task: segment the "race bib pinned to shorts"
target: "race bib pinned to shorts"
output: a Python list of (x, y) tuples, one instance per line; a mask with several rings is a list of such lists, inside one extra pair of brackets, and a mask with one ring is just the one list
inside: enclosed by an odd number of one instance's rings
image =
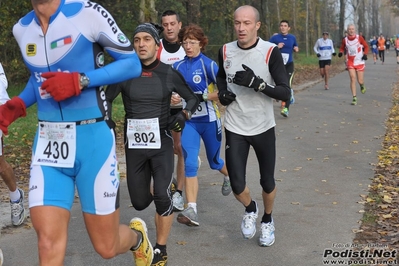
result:
[(72, 168), (74, 165), (76, 154), (76, 124), (73, 122), (39, 122), (39, 128), (37, 144), (34, 153), (33, 165), (42, 165), (56, 167)]

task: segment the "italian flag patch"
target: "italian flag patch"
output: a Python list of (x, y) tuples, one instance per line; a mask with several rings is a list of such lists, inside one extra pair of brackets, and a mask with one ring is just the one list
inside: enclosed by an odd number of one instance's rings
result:
[(52, 42), (51, 43), (51, 49), (53, 49), (61, 47), (68, 44), (72, 43), (72, 39), (71, 35), (67, 36), (66, 36)]

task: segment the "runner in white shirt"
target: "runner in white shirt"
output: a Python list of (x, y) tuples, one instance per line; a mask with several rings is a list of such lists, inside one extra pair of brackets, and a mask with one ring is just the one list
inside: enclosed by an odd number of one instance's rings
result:
[[(11, 221), (14, 226), (20, 225), (24, 222), (25, 218), (24, 199), (24, 193), (22, 189), (18, 188), (16, 181), (16, 177), (12, 168), (5, 159), (3, 155), (3, 141), (2, 132), (0, 131), (1, 140), (0, 149), (0, 175), (3, 180), (7, 186), (9, 190), (10, 194), (11, 216)], [(4, 104), (6, 101), (10, 100), (9, 96), (7, 92), (8, 82), (3, 68), (0, 62), (0, 105)]]
[[(219, 50), (219, 70), (217, 76), (218, 95), (220, 103), (226, 107), (224, 121), (226, 142), (225, 147), (226, 164), (230, 179), (232, 190), (236, 199), (244, 206), (245, 210), (241, 224), (241, 231), (244, 238), (249, 239), (255, 236), (256, 231), (258, 214), (261, 216), (259, 246), (271, 246), (275, 241), (275, 229), (272, 214), (276, 193), (274, 174), (276, 159), (276, 147), (275, 120), (273, 104), (273, 99), (284, 101), (290, 101), (291, 91), (282, 55), (278, 46), (270, 42), (265, 41), (258, 37), (258, 31), (261, 26), (259, 11), (252, 6), (244, 5), (235, 10), (234, 17), (234, 27), (237, 40), (226, 44)], [(247, 184), (246, 166), (250, 149), (254, 150), (259, 167), (260, 177), (256, 177), (262, 189), (262, 196), (253, 197)], [(255, 202), (259, 199), (263, 199), (263, 208)]]
[(329, 89), (328, 82), (329, 74), (329, 70), (331, 63), (331, 58), (336, 55), (334, 47), (332, 40), (328, 38), (329, 34), (328, 32), (323, 32), (323, 37), (318, 39), (315, 44), (314, 46), (314, 50), (316, 54), (319, 59), (319, 64), (320, 74), (323, 79), (324, 77), (325, 85), (325, 89), (327, 90)]

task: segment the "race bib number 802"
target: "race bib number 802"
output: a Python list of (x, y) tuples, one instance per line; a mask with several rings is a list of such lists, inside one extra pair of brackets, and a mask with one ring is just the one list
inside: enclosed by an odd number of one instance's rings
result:
[(127, 119), (127, 129), (128, 145), (129, 149), (161, 149), (161, 140), (159, 124), (158, 118), (150, 118), (148, 119)]

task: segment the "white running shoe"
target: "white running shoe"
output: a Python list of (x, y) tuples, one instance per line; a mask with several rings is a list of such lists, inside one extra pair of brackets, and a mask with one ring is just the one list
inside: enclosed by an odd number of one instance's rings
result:
[(181, 194), (180, 193), (176, 191), (173, 195), (172, 198), (174, 211), (183, 211), (184, 209), (184, 200)]
[(18, 188), (18, 189), (20, 193), (20, 198), (18, 202), (11, 202), (10, 200), (11, 214), (11, 219), (12, 223), (14, 226), (18, 226), (22, 224), (24, 221), (26, 217), (24, 205), (24, 192), (22, 189)]
[(273, 218), (272, 221), (268, 223), (261, 223), (260, 231), (259, 244), (261, 246), (270, 246), (274, 244), (275, 240), (275, 236), (274, 234), (275, 230)]
[(242, 220), (241, 227), (242, 234), (245, 239), (250, 239), (255, 235), (256, 231), (256, 220), (258, 216), (258, 206), (256, 202), (255, 201), (256, 208), (256, 212), (251, 212), (249, 213), (245, 212)]
[(3, 253), (1, 249), (0, 250), (0, 266), (2, 266), (4, 261)]
[(184, 211), (178, 214), (177, 219), (178, 222), (184, 224), (188, 226), (199, 226), (198, 218), (198, 214), (196, 213), (192, 207), (187, 207)]

